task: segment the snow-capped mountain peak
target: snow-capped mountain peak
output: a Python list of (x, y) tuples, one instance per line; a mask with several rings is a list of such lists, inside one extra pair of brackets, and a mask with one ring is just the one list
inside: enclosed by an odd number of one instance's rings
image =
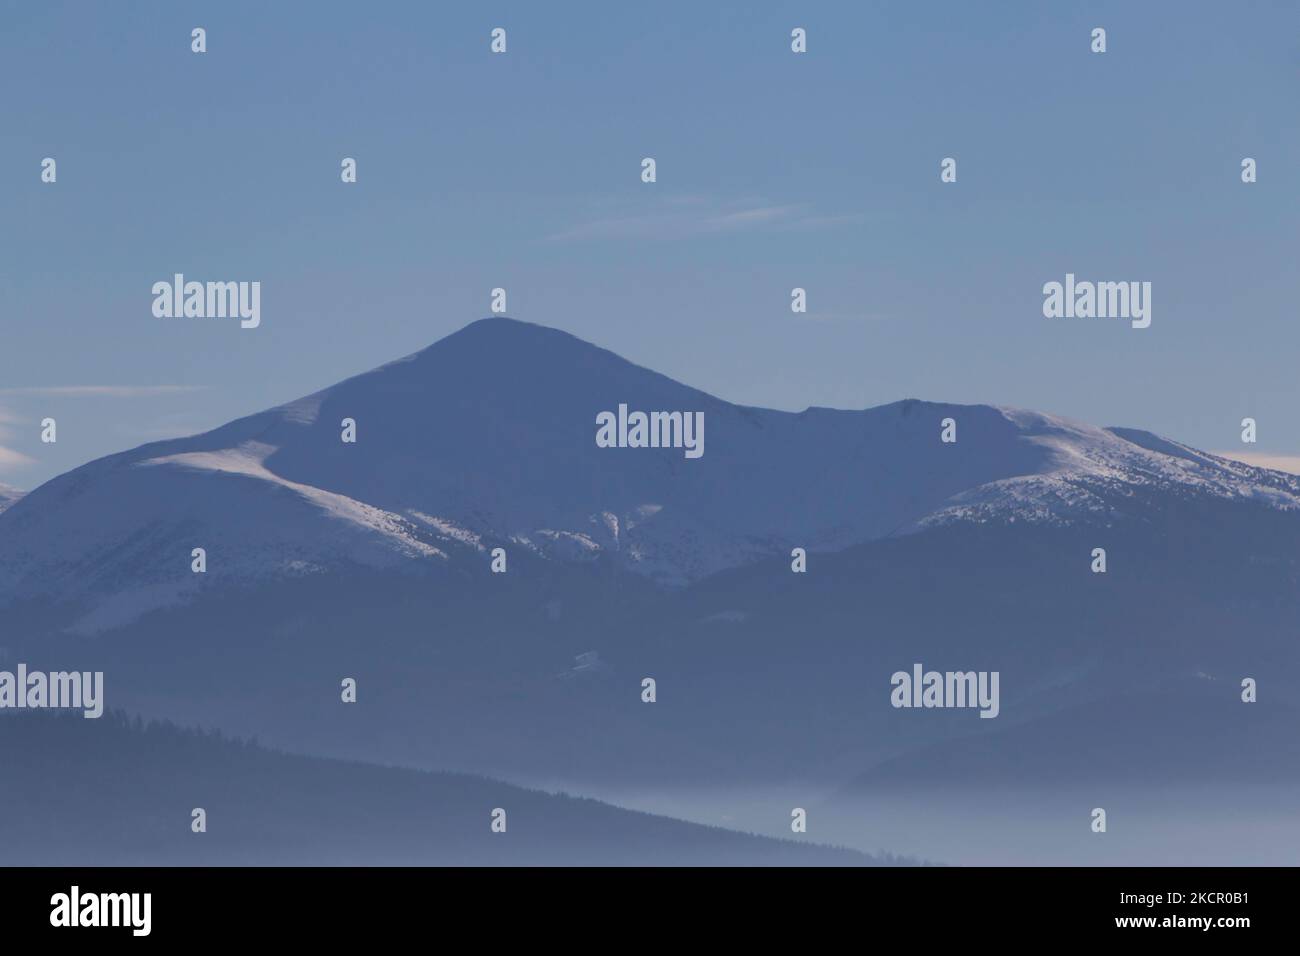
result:
[[(1033, 411), (908, 400), (855, 412), (817, 408), (794, 413), (734, 405), (640, 367), (563, 332), (507, 319), (478, 321), (419, 352), (291, 402), (196, 436), (151, 444), (86, 464), (43, 485), (0, 516), (0, 605), (42, 596), (86, 601), (96, 609), (86, 628), (102, 627), (213, 586), (335, 570), (350, 564), (416, 574), (457, 562), (483, 562), (490, 547), (518, 548), (557, 561), (610, 560), (670, 587), (800, 547), (828, 551), (954, 521), (1111, 521), (1140, 516), (1154, 496), (1205, 496), (1290, 510), (1300, 504), (1300, 479), (1226, 460), (1139, 431), (1100, 428)], [(708, 434), (704, 455), (691, 460), (679, 448), (599, 446), (597, 417), (621, 407), (700, 415)], [(202, 547), (209, 570), (193, 574), (189, 555)], [(955, 420), (957, 442), (941, 441), (941, 422)], [(345, 419), (354, 423), (355, 441), (343, 441)]]

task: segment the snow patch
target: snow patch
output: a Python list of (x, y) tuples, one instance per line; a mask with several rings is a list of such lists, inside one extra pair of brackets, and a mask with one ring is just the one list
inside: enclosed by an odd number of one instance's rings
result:
[(291, 490), (316, 506), (329, 517), (384, 536), (412, 556), (447, 556), (442, 551), (412, 536), (407, 523), (399, 516), (345, 496), (282, 478), (265, 467), (264, 462), (277, 448), (261, 442), (248, 441), (235, 448), (216, 451), (192, 452), (143, 460), (136, 467), (172, 465), (197, 470), (243, 475)]

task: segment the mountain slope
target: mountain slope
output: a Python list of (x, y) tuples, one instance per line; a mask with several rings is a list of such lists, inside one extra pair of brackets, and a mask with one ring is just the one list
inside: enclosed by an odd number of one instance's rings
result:
[[(111, 712), (99, 721), (26, 713), (0, 718), (0, 835), (6, 864), (46, 866), (235, 865), (731, 865), (862, 866), (895, 861), (793, 839), (777, 840), (618, 808), (593, 800), (543, 793), (476, 776), (424, 772), (283, 754), (248, 743), (153, 722), (146, 726)], [(191, 832), (191, 811), (197, 806), (206, 810), (207, 832)], [(506, 831), (494, 833), (489, 825), (495, 808), (505, 810)], [(31, 799), (36, 786), (45, 796)]]
[[(1140, 518), (1149, 494), (1257, 501), (1287, 511), (1300, 505), (1300, 479), (1228, 461), (1133, 431), (1102, 429), (1032, 412), (905, 401), (858, 412), (815, 408), (792, 413), (737, 406), (684, 386), (561, 332), (504, 318), (475, 322), (427, 349), (296, 401), (189, 438), (154, 443), (90, 463), (44, 484), (0, 516), (0, 605), (51, 599), (80, 608), (76, 627), (94, 632), (133, 620), (151, 609), (190, 601), (205, 588), (242, 585), (356, 567), (415, 575), (442, 574), (451, 566), (483, 565), (492, 546), (563, 562), (604, 559), (661, 584), (679, 585), (791, 550), (830, 551), (951, 521), (1102, 522)], [(596, 416), (626, 403), (631, 410), (704, 412), (704, 455), (690, 460), (680, 448), (601, 448), (596, 446)], [(192, 549), (207, 551), (208, 573), (191, 574)], [(941, 421), (956, 420), (958, 442), (940, 442)], [(344, 419), (356, 422), (356, 443), (340, 440)]]

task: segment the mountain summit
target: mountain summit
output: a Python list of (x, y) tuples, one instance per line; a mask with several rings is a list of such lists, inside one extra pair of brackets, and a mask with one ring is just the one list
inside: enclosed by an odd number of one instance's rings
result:
[[(48, 482), (12, 505), (0, 516), (0, 606), (33, 598), (83, 599), (95, 608), (82, 627), (97, 630), (186, 598), (197, 586), (190, 555), (202, 547), (212, 575), (233, 583), (303, 575), (357, 565), (414, 574), (462, 561), (482, 561), (497, 546), (557, 561), (609, 560), (670, 587), (797, 548), (826, 552), (943, 523), (976, 521), (1085, 522), (1139, 518), (1153, 496), (1207, 496), (1293, 510), (1300, 502), (1300, 479), (1226, 460), (1143, 432), (1095, 427), (1033, 412), (908, 400), (856, 412), (816, 408), (793, 413), (733, 405), (557, 330), (499, 317), (475, 322), (423, 350), (310, 395), (192, 437), (156, 442), (86, 464)], [(597, 417), (620, 409), (702, 414), (708, 440), (702, 457), (688, 459), (679, 448), (597, 447)], [(944, 419), (955, 422), (956, 442), (940, 441)], [(347, 420), (355, 424), (355, 442), (342, 440)]]

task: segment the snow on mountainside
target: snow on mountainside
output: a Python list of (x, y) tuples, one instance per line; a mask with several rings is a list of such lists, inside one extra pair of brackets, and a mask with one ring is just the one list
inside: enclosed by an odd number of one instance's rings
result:
[[(0, 518), (0, 606), (30, 598), (87, 599), (95, 609), (82, 628), (101, 629), (212, 586), (361, 565), (417, 573), (465, 560), (486, 561), (486, 550), (499, 545), (569, 562), (605, 556), (665, 584), (676, 585), (797, 547), (827, 551), (951, 521), (1022, 520), (1064, 522), (1139, 516), (1145, 494), (1206, 495), (1290, 509), (1300, 505), (1300, 479), (1218, 458), (1139, 431), (1102, 429), (1032, 412), (909, 400), (857, 412), (812, 408), (798, 414), (738, 406), (689, 388), (562, 332), (508, 319), (487, 319), (475, 323), (419, 352), (301, 399), (192, 437), (153, 443), (87, 464), (50, 481), (12, 506)], [(704, 412), (704, 455), (690, 460), (681, 448), (599, 448), (595, 441), (597, 415), (624, 403), (632, 410)], [(940, 442), (940, 422), (950, 416), (958, 422), (958, 443)], [(190, 573), (191, 550), (207, 551), (208, 574)], [(356, 421), (356, 443), (339, 440), (344, 418)]]
[(1300, 507), (1300, 478), (1222, 458), (1139, 430), (1122, 428), (1104, 429), (1053, 416), (1013, 409), (998, 410), (1021, 429), (1021, 441), (1043, 448), (1049, 456), (1044, 469), (1035, 474), (1020, 475), (983, 484), (954, 496), (948, 504), (918, 522), (923, 527), (954, 521), (1019, 520), (1059, 524), (1096, 518), (1139, 517), (1149, 494), (1192, 496), (1200, 494), (1223, 499), (1248, 501), (1288, 510)]

